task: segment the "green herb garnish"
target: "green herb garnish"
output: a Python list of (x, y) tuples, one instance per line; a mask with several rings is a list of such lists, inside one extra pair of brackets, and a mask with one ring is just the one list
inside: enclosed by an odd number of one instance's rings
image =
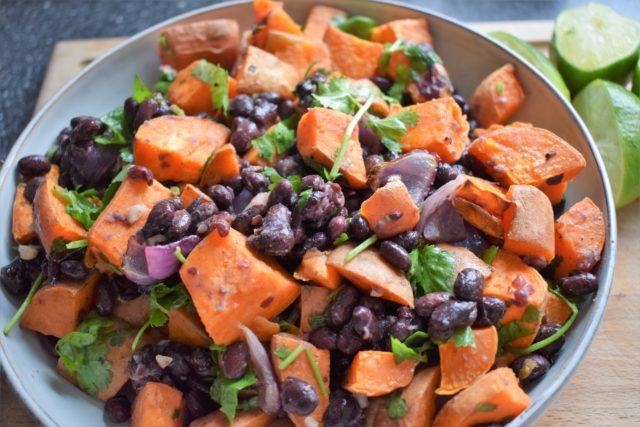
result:
[(14, 315), (9, 321), (3, 330), (4, 335), (7, 336), (11, 330), (20, 319), (26, 310), (28, 306), (31, 302), (35, 294), (41, 286), (44, 281), (44, 276), (41, 272), (32, 285), (29, 292), (18, 309)]
[(375, 244), (378, 239), (376, 235), (373, 234), (365, 240), (355, 247), (345, 256), (344, 263), (346, 264), (362, 252), (374, 244)]
[(66, 212), (73, 218), (81, 224), (88, 230), (93, 224), (103, 209), (101, 201), (96, 198), (97, 194), (95, 190), (91, 189), (81, 192), (73, 190), (69, 190), (59, 187), (53, 187), (53, 194), (66, 204)]
[(228, 90), (228, 73), (224, 68), (210, 63), (202, 58), (198, 63), (190, 72), (191, 75), (206, 83), (210, 87), (212, 105), (213, 109), (220, 110), (226, 114), (229, 105)]
[(348, 241), (349, 239), (349, 237), (347, 233), (342, 233), (333, 241), (333, 245), (336, 246), (337, 246)]
[(402, 417), (406, 415), (408, 411), (408, 407), (407, 403), (405, 399), (401, 397), (401, 393), (398, 391), (392, 393), (387, 397), (386, 401), (386, 405), (387, 415), (392, 419), (397, 419)]
[(527, 325), (527, 323), (532, 324), (537, 322), (541, 315), (540, 311), (533, 305), (528, 305), (520, 319), (512, 321), (501, 326), (498, 331), (499, 347), (503, 348), (507, 347), (509, 343), (514, 341), (520, 338), (528, 336), (534, 333), (534, 330)]
[(210, 395), (212, 399), (220, 404), (221, 408), (220, 410), (225, 414), (230, 424), (233, 424), (237, 410), (239, 406), (238, 393), (242, 390), (257, 383), (257, 378), (254, 372), (250, 370), (241, 378), (236, 380), (229, 380), (220, 375), (217, 376), (210, 390)]
[(453, 275), (455, 263), (454, 257), (450, 254), (432, 245), (425, 245), (424, 247), (415, 249), (410, 253), (412, 263), (410, 271), (407, 273), (407, 277), (411, 283), (415, 293), (421, 296), (436, 291), (452, 292), (453, 281), (454, 279)]
[(81, 240), (77, 240), (69, 242), (65, 245), (66, 249), (71, 250), (87, 247), (88, 245), (88, 240), (84, 239), (79, 239)]
[(355, 16), (348, 18), (339, 15), (335, 15), (331, 21), (331, 25), (339, 29), (344, 32), (365, 40), (370, 40), (372, 29), (377, 26), (377, 22), (369, 17), (363, 16)]
[(295, 133), (294, 129), (297, 124), (298, 116), (296, 115), (278, 123), (274, 127), (264, 134), (251, 142), (252, 146), (258, 150), (260, 156), (272, 162), (275, 160), (275, 156), (282, 154), (292, 148), (295, 144)]
[(482, 256), (483, 261), (487, 264), (491, 265), (495, 259), (497, 255), (499, 249), (497, 245), (493, 245), (486, 250), (485, 250)]
[(282, 370), (286, 369), (289, 365), (295, 361), (296, 359), (305, 349), (304, 345), (299, 345), (297, 348), (292, 351), (282, 360), (278, 366), (279, 369)]
[(132, 97), (137, 103), (141, 103), (146, 100), (153, 98), (153, 93), (147, 87), (136, 73), (134, 76), (133, 86)]
[[(395, 363), (398, 364), (405, 360), (416, 360), (422, 362), (427, 362), (428, 358), (426, 352), (432, 347), (428, 339), (428, 334), (422, 331), (416, 331), (403, 342), (392, 336), (391, 339), (391, 348), (394, 358)], [(422, 342), (422, 344), (416, 345), (415, 341)]]
[(494, 404), (477, 404), (475, 407), (476, 411), (481, 412), (491, 412), (493, 411), (498, 407)]
[(462, 328), (455, 328), (454, 334), (448, 341), (454, 343), (456, 347), (471, 347), (476, 348), (477, 346), (474, 333), (470, 326)]
[(414, 126), (417, 124), (419, 116), (415, 111), (404, 109), (397, 114), (381, 119), (369, 114), (368, 125), (376, 134), (380, 138), (383, 145), (391, 152), (400, 152), (402, 149), (399, 139), (407, 134), (407, 127)]

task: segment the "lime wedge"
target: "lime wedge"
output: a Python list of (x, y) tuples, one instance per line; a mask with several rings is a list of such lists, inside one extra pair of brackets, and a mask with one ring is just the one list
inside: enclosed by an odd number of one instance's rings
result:
[(620, 85), (605, 80), (595, 80), (583, 89), (574, 99), (573, 103), (576, 110), (581, 116), (593, 137), (604, 162), (611, 185), (616, 207), (622, 207), (640, 196), (640, 99)]
[(640, 25), (635, 21), (622, 16), (607, 6), (596, 4), (591, 4), (568, 10), (559, 15), (555, 23), (552, 45), (552, 53), (559, 70), (572, 93), (576, 93), (591, 81), (600, 78), (613, 81), (623, 81), (637, 63), (640, 44)]
[(635, 95), (640, 96), (640, 58), (638, 62), (636, 65), (635, 69), (633, 73), (632, 84), (632, 90)]
[(570, 100), (570, 93), (562, 77), (551, 61), (539, 50), (533, 46), (519, 38), (511, 34), (504, 32), (493, 32), (488, 35), (497, 40), (518, 54), (531, 65), (543, 74), (559, 91), (567, 100)]

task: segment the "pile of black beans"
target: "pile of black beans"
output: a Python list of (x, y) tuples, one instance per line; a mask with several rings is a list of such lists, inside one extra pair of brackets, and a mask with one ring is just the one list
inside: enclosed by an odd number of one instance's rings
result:
[(231, 127), (232, 133), (230, 139), (231, 143), (239, 154), (243, 154), (251, 148), (251, 141), (262, 135), (270, 126), (274, 124), (280, 119), (287, 119), (294, 111), (294, 102), (290, 99), (282, 99), (276, 92), (263, 92), (254, 97), (244, 94), (237, 95), (230, 103), (229, 108), (229, 115), (231, 118)]
[(299, 108), (305, 109), (310, 107), (313, 101), (312, 95), (317, 91), (319, 83), (324, 83), (327, 81), (327, 77), (323, 73), (317, 72), (312, 75), (298, 83), (295, 88), (294, 93), (299, 99)]
[(130, 133), (132, 137), (139, 127), (145, 122), (154, 118), (167, 115), (174, 115), (170, 103), (159, 94), (155, 94), (152, 98), (145, 100), (140, 103), (136, 102), (132, 97), (127, 98), (124, 103), (123, 108), (124, 119)]
[(10, 263), (0, 269), (0, 281), (8, 293), (15, 296), (25, 296), (40, 273), (45, 272), (47, 268), (46, 261), (41, 253), (37, 257), (31, 260), (22, 260), (19, 256), (14, 258)]

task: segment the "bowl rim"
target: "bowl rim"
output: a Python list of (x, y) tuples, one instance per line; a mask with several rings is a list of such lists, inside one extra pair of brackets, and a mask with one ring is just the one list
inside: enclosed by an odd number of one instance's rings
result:
[[(397, 7), (442, 20), (486, 41), (507, 52), (519, 66), (527, 68), (551, 90), (560, 100), (563, 106), (568, 109), (589, 147), (594, 158), (605, 195), (607, 230), (608, 239), (603, 250), (608, 252), (608, 257), (600, 267), (598, 298), (591, 301), (593, 313), (584, 334), (568, 357), (566, 367), (532, 405), (509, 424), (510, 427), (520, 426), (533, 423), (551, 403), (553, 399), (568, 382), (584, 358), (602, 321), (610, 295), (612, 287), (617, 248), (617, 224), (615, 206), (609, 181), (603, 161), (591, 136), (584, 123), (571, 104), (545, 76), (517, 53), (503, 44), (471, 28), (463, 22), (419, 5), (406, 4), (396, 0), (367, 0), (371, 2)], [(230, 0), (188, 11), (157, 23), (131, 36), (98, 57), (60, 88), (31, 119), (17, 138), (5, 159), (0, 172), (0, 189), (3, 189), (13, 172), (19, 149), (26, 143), (32, 131), (66, 91), (90, 74), (94, 68), (121, 49), (160, 29), (189, 18), (215, 10), (233, 6), (252, 3), (252, 0)], [(28, 393), (17, 370), (12, 363), (4, 334), (0, 334), (0, 359), (1, 367), (13, 388), (33, 416), (45, 425), (56, 425), (54, 420), (45, 407)], [(294, 0), (284, 0), (285, 4)], [(363, 0), (355, 0), (364, 4)]]

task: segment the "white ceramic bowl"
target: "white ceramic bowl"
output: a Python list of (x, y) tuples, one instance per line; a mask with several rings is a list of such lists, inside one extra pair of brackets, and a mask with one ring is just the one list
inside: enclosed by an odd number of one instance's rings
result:
[[(507, 49), (452, 19), (418, 8), (390, 2), (324, 0), (320, 2), (343, 8), (354, 14), (366, 15), (383, 22), (399, 18), (422, 16), (427, 17), (437, 52), (442, 58), (456, 88), (464, 96), (468, 97), (479, 82), (492, 71), (508, 62), (513, 63), (527, 96), (525, 104), (513, 118), (553, 131), (576, 147), (586, 157), (587, 167), (569, 186), (567, 193), (567, 207), (589, 195), (605, 214), (607, 235), (603, 257), (599, 266), (600, 289), (594, 298), (583, 306), (558, 360), (544, 378), (529, 391), (533, 405), (509, 426), (528, 425), (543, 412), (577, 367), (591, 342), (604, 313), (611, 286), (615, 254), (616, 229), (614, 205), (602, 161), (585, 127), (569, 103), (564, 100), (548, 81)], [(30, 122), (14, 145), (0, 174), (0, 205), (6, 207), (1, 217), (0, 240), (6, 242), (0, 257), (0, 265), (6, 265), (14, 255), (13, 242), (10, 231), (11, 207), (16, 181), (15, 167), (17, 160), (28, 154), (43, 153), (50, 147), (59, 131), (76, 115), (101, 115), (122, 103), (129, 94), (135, 72), (147, 83), (157, 80), (159, 59), (154, 45), (162, 27), (179, 22), (195, 21), (207, 18), (236, 18), (244, 30), (251, 27), (254, 14), (249, 2), (230, 2), (194, 11), (156, 25), (134, 36), (95, 61), (57, 93)], [(0, 360), (7, 376), (17, 392), (37, 419), (47, 426), (92, 426), (109, 425), (103, 415), (103, 403), (83, 393), (57, 374), (52, 360), (41, 348), (35, 335), (16, 327), (8, 337), (0, 335)], [(309, 0), (286, 1), (286, 9), (297, 22), (303, 22), (310, 7), (317, 2)], [(0, 300), (0, 325), (5, 325), (16, 310), (17, 302), (3, 291)]]

